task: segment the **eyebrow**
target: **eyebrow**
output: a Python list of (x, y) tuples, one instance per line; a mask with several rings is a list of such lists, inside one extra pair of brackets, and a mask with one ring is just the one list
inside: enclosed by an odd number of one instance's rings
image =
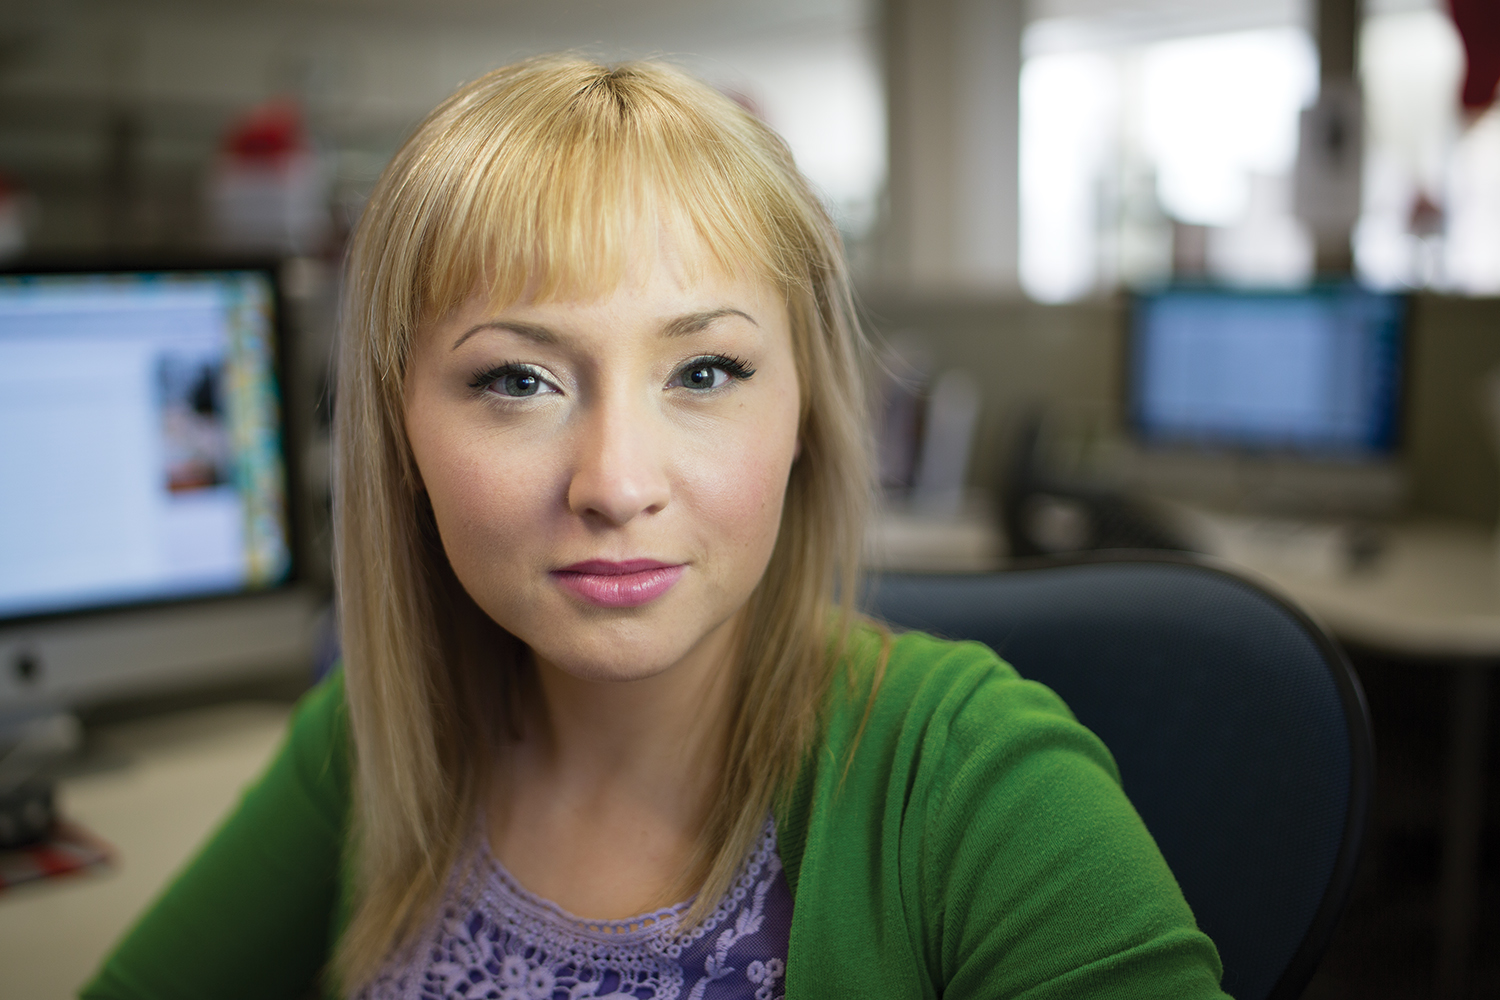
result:
[(748, 314), (740, 310), (728, 307), (678, 317), (664, 326), (662, 332), (664, 336), (671, 337), (685, 336), (702, 331), (716, 321), (727, 316), (739, 316), (758, 328), (758, 323)]
[(559, 338), (551, 331), (541, 326), (510, 321), (493, 320), (478, 324), (463, 333), (453, 344), (450, 350), (456, 350), (471, 337), (482, 331), (492, 329), (509, 331), (535, 342), (543, 344), (555, 344)]
[[(687, 336), (701, 331), (726, 316), (739, 316), (755, 326), (760, 326), (753, 317), (738, 309), (726, 307), (677, 317), (662, 326), (661, 335), (670, 338)], [(466, 331), (454, 342), (450, 350), (456, 350), (473, 335), (485, 330), (505, 330), (541, 344), (556, 344), (560, 339), (557, 334), (543, 326), (504, 320), (494, 320), (478, 324)]]

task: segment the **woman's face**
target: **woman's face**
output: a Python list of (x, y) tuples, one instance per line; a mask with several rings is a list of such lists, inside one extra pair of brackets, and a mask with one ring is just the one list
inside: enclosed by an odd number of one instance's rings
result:
[(789, 471), (798, 451), (799, 391), (787, 306), (771, 283), (719, 274), (698, 243), (664, 239), (638, 256), (617, 290), (593, 299), (538, 302), (530, 297), (495, 313), (480, 293), (452, 314), (419, 330), (405, 379), (406, 430), (448, 559), (467, 592), (492, 619), (530, 646), (540, 662), (582, 679), (625, 680), (654, 676), (704, 650), (719, 649), (767, 565), (778, 532)]

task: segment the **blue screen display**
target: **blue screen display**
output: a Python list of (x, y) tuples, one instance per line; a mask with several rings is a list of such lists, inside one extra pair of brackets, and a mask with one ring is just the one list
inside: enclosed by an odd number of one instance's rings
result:
[(0, 276), (0, 497), (0, 618), (267, 589), (287, 581), (292, 567), (276, 353), (274, 287), (268, 271)]
[(1313, 457), (1375, 458), (1393, 453), (1398, 442), (1406, 297), (1345, 285), (1290, 292), (1255, 292), (1210, 288), (1177, 288), (1137, 296), (1133, 302), (1127, 368), (1127, 400), (1133, 430), (1147, 445), (1177, 445), (1300, 453)]

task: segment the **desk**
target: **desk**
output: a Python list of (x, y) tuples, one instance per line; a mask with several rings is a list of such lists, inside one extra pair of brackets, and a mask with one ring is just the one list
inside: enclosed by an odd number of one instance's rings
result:
[(891, 572), (937, 573), (956, 572), (986, 572), (1002, 568), (1007, 550), (1004, 538), (997, 527), (994, 507), (981, 494), (967, 496), (957, 512), (939, 514), (898, 506), (887, 507), (874, 519), (867, 534), (865, 557), (869, 568)]
[[(1224, 558), (1298, 600), (1340, 639), (1371, 648), (1429, 658), (1500, 659), (1500, 552), (1488, 533), (1470, 525), (1420, 522), (1395, 526), (1382, 533), (1380, 550), (1365, 569), (1348, 570), (1331, 549), (1336, 529), (1251, 518), (1178, 511), (1192, 520), (1191, 528), (1212, 555)], [(874, 524), (866, 547), (871, 569), (901, 572), (977, 572), (1004, 568), (1006, 546), (990, 512), (983, 504), (971, 503), (956, 515), (938, 517), (905, 510), (887, 511)]]
[(74, 996), (115, 942), (236, 801), (243, 787), (259, 772), (281, 738), (289, 706), (260, 702), (223, 705), (107, 726), (90, 732), (89, 771), (61, 781), (58, 788), (60, 809), (116, 848), (116, 865), (106, 872), (45, 880), (0, 892), (0, 996), (8, 1000), (63, 1000)]
[[(1306, 606), (1330, 631), (1346, 641), (1371, 648), (1429, 658), (1500, 659), (1500, 553), (1487, 531), (1463, 524), (1417, 523), (1398, 525), (1381, 533), (1381, 543), (1367, 569), (1349, 569), (1336, 558), (1297, 556), (1292, 550), (1299, 542), (1298, 536), (1284, 529), (1279, 538), (1253, 519), (1216, 517), (1217, 543), (1213, 553), (1262, 576)], [(1303, 550), (1317, 549), (1326, 536), (1314, 528), (1299, 539)]]

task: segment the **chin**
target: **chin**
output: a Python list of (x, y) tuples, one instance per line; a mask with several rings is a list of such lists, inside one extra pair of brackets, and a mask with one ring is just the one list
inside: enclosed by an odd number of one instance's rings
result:
[(564, 649), (551, 648), (547, 643), (530, 646), (539, 663), (580, 680), (605, 683), (621, 683), (644, 680), (663, 674), (685, 658), (691, 646), (686, 644), (664, 648), (659, 642), (640, 644), (615, 641), (588, 643)]
[(700, 595), (670, 594), (639, 608), (609, 609), (591, 607), (559, 593), (519, 600), (503, 592), (491, 592), (486, 600), (477, 602), (489, 617), (530, 649), (539, 667), (587, 682), (622, 683), (645, 680), (672, 672), (673, 668), (695, 658), (695, 652), (712, 653), (703, 644), (716, 645), (714, 639), (736, 616), (734, 600), (704, 600)]

